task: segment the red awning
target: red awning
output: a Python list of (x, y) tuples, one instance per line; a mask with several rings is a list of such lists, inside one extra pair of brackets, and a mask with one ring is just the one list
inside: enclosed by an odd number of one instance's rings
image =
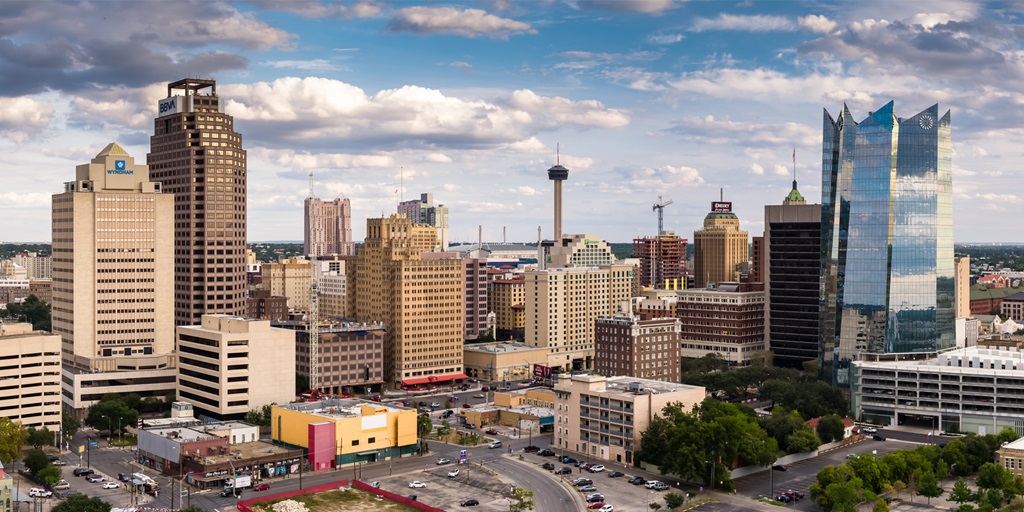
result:
[(445, 382), (462, 379), (466, 379), (469, 377), (463, 373), (457, 373), (459, 374), (440, 375), (436, 375), (424, 377), (410, 378), (402, 381), (402, 386), (408, 386), (424, 384)]

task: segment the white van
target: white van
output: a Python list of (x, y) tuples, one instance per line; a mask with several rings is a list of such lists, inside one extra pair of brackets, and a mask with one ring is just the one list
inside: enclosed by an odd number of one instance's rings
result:
[(500, 441), (493, 441), (488, 444), (488, 448), (491, 449), (498, 448), (502, 446), (502, 442)]

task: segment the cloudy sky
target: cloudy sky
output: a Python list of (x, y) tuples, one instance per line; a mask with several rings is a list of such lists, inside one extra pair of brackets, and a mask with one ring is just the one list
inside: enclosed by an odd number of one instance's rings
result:
[(571, 170), (565, 186), (564, 230), (621, 242), (657, 231), (657, 219), (651, 208), (661, 195), (675, 202), (665, 209), (665, 226), (690, 238), (721, 188), (751, 234), (763, 231), (763, 205), (780, 203), (791, 185), (794, 149), (802, 194), (819, 203), (822, 108), (834, 113), (846, 102), (857, 120), (893, 99), (899, 116), (909, 117), (934, 104), (952, 111), (956, 242), (1021, 241), (1000, 219), (1021, 209), (1024, 192), (1016, 191), (1024, 124), (1015, 118), (1024, 102), (1024, 28), (1021, 2), (982, 3), (950, 0), (829, 2), (629, 0), (497, 0), (463, 3), (305, 0), (259, 0), (235, 3), (206, 0), (57, 2), (17, 0), (0, 3), (0, 214), (5, 242), (50, 240), (50, 196), (74, 177), (74, 165), (86, 162), (113, 140), (144, 162), (158, 100), (166, 94), (166, 83), (185, 77), (212, 77), (249, 153), (249, 240), (300, 240), (308, 173), (314, 173), (318, 196), (351, 198), (355, 239), (363, 239), (366, 218), (392, 213), (398, 200), (429, 192), (450, 208), (452, 241), (474, 241), (480, 224), (486, 240), (499, 241), (506, 226), (509, 241), (536, 240), (538, 226), (552, 236), (552, 186), (545, 176), (561, 146), (561, 163)]

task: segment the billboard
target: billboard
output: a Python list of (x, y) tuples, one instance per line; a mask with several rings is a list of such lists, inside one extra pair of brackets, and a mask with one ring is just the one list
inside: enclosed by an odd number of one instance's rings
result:
[[(193, 97), (191, 96), (186, 97), (178, 95), (176, 95), (158, 101), (158, 118), (173, 114), (185, 112), (193, 112), (192, 103)], [(187, 101), (188, 105), (185, 104)]]
[(550, 380), (552, 377), (552, 372), (550, 366), (538, 364), (533, 364), (533, 374), (535, 379), (542, 380)]
[(711, 208), (711, 212), (717, 212), (726, 213), (732, 211), (732, 202), (713, 202)]

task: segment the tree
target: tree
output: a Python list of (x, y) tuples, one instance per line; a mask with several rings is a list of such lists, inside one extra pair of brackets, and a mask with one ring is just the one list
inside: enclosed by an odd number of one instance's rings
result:
[(1004, 444), (1012, 442), (1016, 440), (1020, 437), (1013, 429), (1007, 428), (1003, 428), (997, 435), (996, 433), (996, 438), (1000, 447)]
[(661, 504), (656, 502), (651, 502), (648, 506), (651, 510), (656, 511), (663, 507), (662, 506)]
[(67, 411), (62, 411), (62, 428), (64, 436), (70, 438), (74, 436), (81, 427), (80, 421), (72, 414)]
[(419, 416), (417, 422), (417, 431), (419, 436), (421, 437), (425, 436), (430, 433), (433, 429), (431, 418), (425, 415), (423, 416)]
[(669, 507), (670, 508), (674, 509), (684, 504), (686, 498), (684, 495), (674, 492), (670, 492), (665, 496), (665, 500)]
[(890, 508), (884, 499), (877, 499), (873, 505), (872, 512), (890, 512)]
[(907, 484), (900, 480), (895, 480), (891, 484), (895, 492), (895, 496), (898, 500), (901, 492), (907, 488)]
[(81, 494), (77, 494), (67, 498), (62, 502), (51, 509), (51, 512), (111, 512), (111, 505), (102, 501), (98, 498), (91, 498)]
[(961, 505), (971, 500), (973, 494), (963, 478), (959, 478), (954, 484), (952, 489), (948, 497), (949, 500)]
[(787, 447), (786, 448), (787, 453), (803, 453), (810, 452), (817, 449), (821, 443), (815, 431), (806, 426), (802, 426), (791, 434), (786, 440)]
[(839, 441), (843, 440), (845, 433), (845, 425), (839, 415), (831, 414), (821, 418), (816, 428), (816, 432), (822, 443), (829, 443), (835, 441)]
[(46, 485), (51, 487), (57, 484), (61, 480), (62, 474), (62, 468), (52, 464), (49, 464), (36, 474), (37, 479), (44, 483)]
[(510, 497), (509, 512), (522, 512), (535, 509), (533, 499), (534, 493), (521, 487), (515, 487), (512, 492), (512, 496)]
[(0, 317), (16, 318), (32, 324), (34, 330), (51, 331), (50, 304), (40, 300), (34, 295), (29, 295), (23, 302), (19, 303), (14, 302), (7, 304), (6, 310), (0, 310)]
[(24, 461), (25, 467), (30, 470), (33, 474), (37, 474), (47, 466), (51, 464), (47, 455), (38, 447), (27, 452)]
[(105, 397), (89, 409), (89, 413), (85, 421), (87, 425), (100, 430), (108, 430), (113, 436), (116, 428), (118, 432), (125, 427), (136, 424), (138, 419), (138, 411), (128, 406), (122, 399), (118, 398), (109, 399)]
[(939, 487), (937, 478), (932, 471), (924, 470), (918, 470), (917, 474), (917, 494), (928, 498), (928, 503), (930, 506), (930, 499), (936, 497), (943, 495), (943, 490)]
[(7, 417), (0, 417), (0, 463), (9, 463), (15, 460), (19, 457), (22, 446), (27, 441), (27, 430), (21, 425), (12, 421)]
[(29, 427), (27, 430), (27, 444), (36, 448), (40, 448), (45, 445), (51, 445), (54, 441), (53, 433), (51, 432), (44, 426), (44, 429), (38, 430), (33, 427)]
[(1007, 473), (1004, 468), (990, 462), (984, 464), (979, 468), (976, 480), (979, 489), (1002, 488), (1006, 480)]

